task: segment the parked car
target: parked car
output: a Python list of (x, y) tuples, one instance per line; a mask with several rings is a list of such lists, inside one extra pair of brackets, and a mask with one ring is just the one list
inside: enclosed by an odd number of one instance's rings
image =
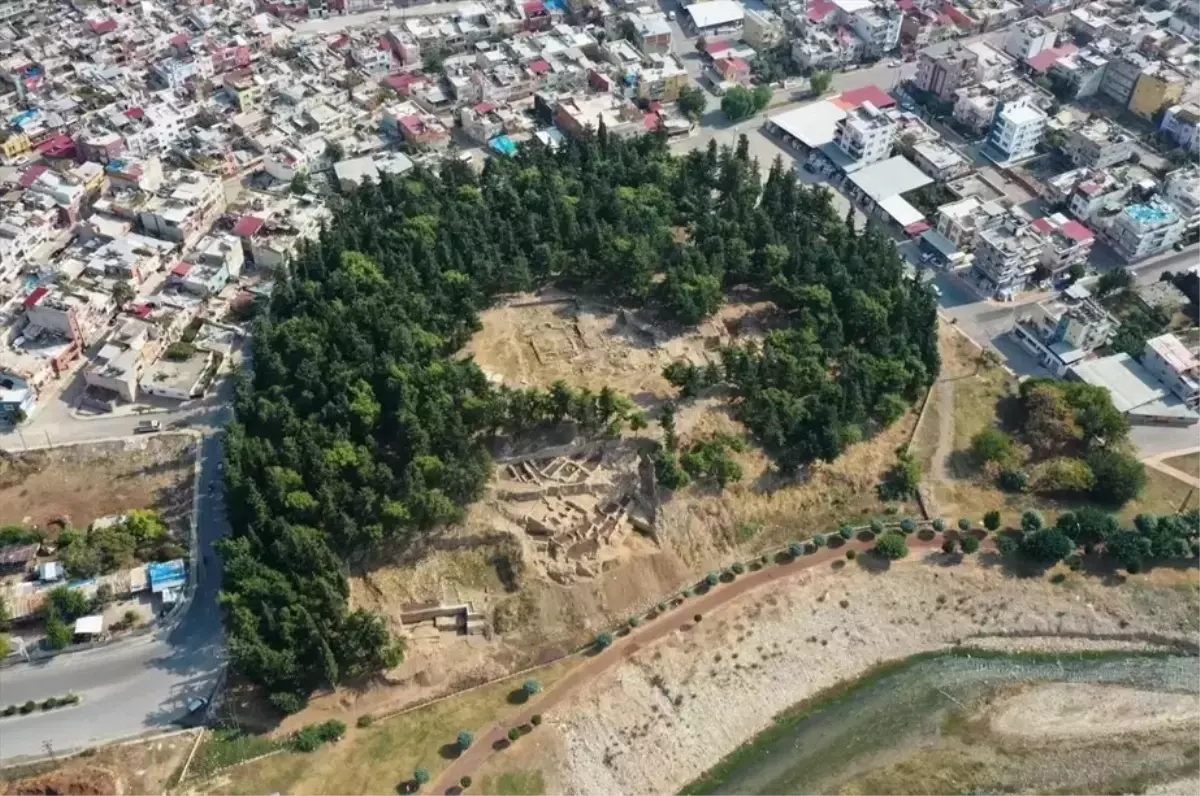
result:
[(673, 21), (676, 19), (676, 15), (675, 11), (671, 10), (667, 12), (666, 17), (669, 21)]
[(152, 433), (160, 431), (162, 426), (161, 421), (151, 420), (143, 420), (138, 423), (133, 432), (139, 434), (146, 433)]

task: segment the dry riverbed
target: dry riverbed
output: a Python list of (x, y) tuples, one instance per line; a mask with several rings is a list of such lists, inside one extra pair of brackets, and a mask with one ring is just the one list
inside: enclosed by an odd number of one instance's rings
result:
[[(559, 737), (545, 749), (558, 751), (543, 766), (546, 778), (567, 793), (674, 793), (771, 723), (772, 716), (842, 681), (853, 680), (873, 666), (977, 638), (1001, 636), (1014, 633), (1039, 635), (1005, 642), (1012, 649), (1053, 649), (1064, 635), (1066, 650), (1095, 645), (1079, 636), (1129, 636), (1135, 632), (1185, 639), (1194, 638), (1197, 628), (1198, 583), (1195, 571), (1156, 573), (1116, 586), (1074, 572), (1057, 584), (1047, 578), (1023, 579), (971, 562), (948, 568), (933, 560), (903, 562), (886, 573), (873, 573), (854, 565), (806, 572), (769, 591), (749, 594), (665, 641), (647, 648), (594, 682), (571, 702), (548, 717), (547, 728)], [(1147, 646), (1132, 639), (1121, 646)]]

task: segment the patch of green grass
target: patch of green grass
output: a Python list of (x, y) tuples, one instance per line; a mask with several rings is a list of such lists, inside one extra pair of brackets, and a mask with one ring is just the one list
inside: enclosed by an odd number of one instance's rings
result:
[[(524, 709), (526, 705), (509, 703), (508, 695), (521, 685), (522, 678), (514, 678), (392, 718), (376, 720), (369, 728), (352, 728), (343, 740), (308, 754), (285, 752), (255, 763), (229, 770), (223, 774), (222, 791), (230, 794), (299, 793), (379, 794), (396, 792), (398, 784), (410, 781), (416, 767), (424, 767), (435, 778), (451, 763), (456, 736), (462, 730), (470, 730), (480, 736), (496, 722)], [(537, 677), (546, 691), (580, 660), (573, 658), (540, 671)]]
[(222, 768), (266, 754), (282, 747), (283, 742), (264, 735), (247, 734), (235, 729), (216, 730), (203, 743), (196, 756), (189, 774), (199, 778), (208, 776)]
[(471, 789), (479, 793), (488, 794), (492, 796), (543, 796), (545, 792), (545, 786), (543, 777), (540, 771), (517, 770), (505, 772), (495, 777), (487, 777), (482, 779), (477, 786)]

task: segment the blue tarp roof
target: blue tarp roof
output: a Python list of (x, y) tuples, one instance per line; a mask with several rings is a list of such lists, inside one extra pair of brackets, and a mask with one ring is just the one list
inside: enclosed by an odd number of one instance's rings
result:
[(147, 564), (146, 569), (153, 593), (157, 593), (170, 588), (177, 588), (183, 586), (186, 581), (186, 566), (184, 560), (177, 559), (172, 561)]
[(513, 140), (504, 134), (493, 139), (489, 143), (489, 147), (498, 153), (508, 156), (514, 155), (518, 149), (517, 145)]

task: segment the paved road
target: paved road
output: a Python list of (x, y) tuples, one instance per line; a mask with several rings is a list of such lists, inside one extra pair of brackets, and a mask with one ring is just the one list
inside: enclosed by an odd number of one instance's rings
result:
[[(186, 713), (186, 700), (193, 695), (209, 696), (225, 660), (223, 629), (216, 599), (220, 581), (219, 561), (211, 546), (225, 531), (220, 488), (221, 438), (215, 431), (228, 423), (231, 413), (228, 404), (231, 387), (227, 379), (208, 401), (184, 411), (153, 416), (165, 424), (185, 418), (189, 428), (202, 432), (200, 492), (197, 521), (199, 557), (198, 585), (190, 605), (171, 625), (145, 637), (89, 651), (67, 654), (34, 664), (19, 664), (0, 671), (0, 704), (17, 703), (75, 692), (84, 699), (78, 707), (6, 721), (0, 746), (0, 761), (45, 753), (46, 741), (58, 752), (169, 727)], [(64, 405), (54, 399), (24, 430), (0, 435), (0, 448), (21, 451), (26, 441), (30, 446), (45, 445), (44, 432), (49, 432), (56, 445), (132, 436), (138, 416), (62, 421)]]

